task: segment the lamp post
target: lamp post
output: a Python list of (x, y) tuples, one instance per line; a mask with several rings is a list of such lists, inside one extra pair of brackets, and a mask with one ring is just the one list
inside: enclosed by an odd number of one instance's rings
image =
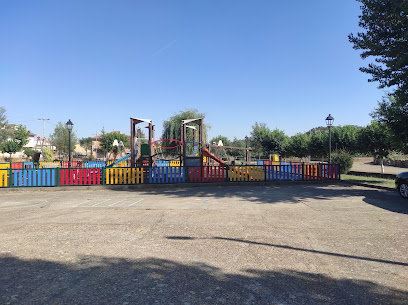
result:
[(331, 162), (331, 128), (333, 124), (334, 120), (334, 119), (331, 115), (330, 113), (329, 115), (325, 120), (329, 130), (329, 165)]
[[(245, 136), (245, 138), (246, 148), (248, 148), (248, 136)], [(248, 150), (246, 149), (246, 165), (248, 165)]]
[(67, 130), (68, 128), (69, 136), (69, 146), (68, 144), (69, 152), (69, 158), (68, 167), (71, 167), (71, 132), (73, 128), (73, 124), (70, 119), (69, 120), (66, 124)]

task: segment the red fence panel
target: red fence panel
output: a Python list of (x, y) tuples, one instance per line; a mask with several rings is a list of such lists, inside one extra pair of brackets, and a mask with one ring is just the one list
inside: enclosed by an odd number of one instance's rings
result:
[(101, 170), (103, 169), (97, 168), (84, 168), (86, 169), (78, 168), (65, 168), (60, 170), (60, 186), (85, 185), (94, 185), (101, 184)]

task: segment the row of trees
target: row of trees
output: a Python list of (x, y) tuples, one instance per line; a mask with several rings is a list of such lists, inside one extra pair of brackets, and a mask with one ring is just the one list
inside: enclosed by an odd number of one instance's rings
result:
[[(316, 128), (304, 133), (299, 133), (290, 137), (285, 134), (284, 131), (278, 129), (270, 130), (265, 123), (256, 123), (252, 127), (252, 131), (247, 143), (243, 140), (235, 139), (231, 142), (226, 136), (217, 136), (209, 141), (218, 143), (220, 139), (225, 146), (245, 147), (246, 144), (252, 148), (253, 154), (257, 157), (267, 158), (271, 154), (277, 154), (286, 157), (291, 157), (304, 158), (310, 156), (318, 158), (326, 157), (328, 154), (328, 131), (327, 127), (322, 127)], [(331, 137), (332, 149), (335, 151), (346, 151), (351, 154), (370, 155), (381, 157), (387, 157), (391, 151), (401, 149), (391, 131), (385, 124), (373, 120), (370, 125), (363, 127), (354, 126), (350, 125), (333, 127), (331, 129)], [(236, 156), (243, 156), (243, 152), (238, 151), (234, 152)]]

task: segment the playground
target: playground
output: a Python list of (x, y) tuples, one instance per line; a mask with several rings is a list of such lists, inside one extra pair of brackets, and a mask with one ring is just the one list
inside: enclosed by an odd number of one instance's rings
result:
[(217, 187), (209, 185), (199, 188), (155, 189), (135, 191), (118, 189), (91, 191), (79, 188), (56, 191), (3, 192), (0, 207), (0, 303), (21, 304), (47, 303), (94, 304), (108, 303), (127, 304), (258, 304), (406, 304), (408, 300), (407, 282), (408, 268), (406, 241), (408, 207), (404, 200), (393, 192), (336, 183), (330, 184), (269, 186)]
[[(233, 147), (227, 147), (205, 143), (203, 139), (203, 119), (193, 119), (183, 120), (180, 129), (180, 139), (155, 139), (153, 120), (130, 118), (130, 153), (113, 160), (103, 161), (44, 161), (5, 163), (0, 164), (0, 188), (27, 187), (49, 187), (95, 185), (119, 185), (193, 183), (248, 182), (296, 181), (313, 180), (340, 180), (340, 169), (338, 164), (290, 162), (281, 162), (277, 156), (274, 160), (251, 162), (251, 148)], [(228, 163), (226, 158), (222, 158), (220, 153), (226, 149), (245, 150), (245, 161), (239, 165), (232, 161)], [(147, 136), (143, 136), (142, 129), (147, 129)]]

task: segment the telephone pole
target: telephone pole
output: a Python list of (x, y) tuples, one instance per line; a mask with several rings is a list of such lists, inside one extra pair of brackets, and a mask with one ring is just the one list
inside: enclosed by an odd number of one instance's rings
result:
[(43, 141), (45, 138), (45, 121), (50, 120), (49, 118), (40, 118), (37, 120), (42, 120), (43, 122)]

